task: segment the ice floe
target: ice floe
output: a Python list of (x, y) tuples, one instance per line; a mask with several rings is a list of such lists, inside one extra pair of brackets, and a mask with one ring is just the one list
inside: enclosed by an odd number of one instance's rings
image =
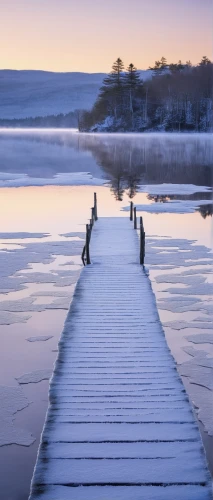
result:
[(203, 322), (201, 321), (208, 322), (212, 322), (213, 325), (213, 319), (212, 317), (208, 317), (204, 316), (204, 317), (201, 316), (194, 319), (195, 322)]
[(14, 423), (15, 414), (19, 411), (24, 409), (29, 405), (29, 401), (23, 393), (22, 389), (18, 387), (6, 386), (0, 386), (0, 398), (1, 402), (0, 409), (0, 446), (15, 444), (23, 446), (30, 446), (35, 440), (31, 433), (27, 430), (17, 427)]
[(209, 314), (213, 313), (213, 303), (208, 303), (201, 301), (201, 299), (194, 297), (181, 297), (176, 296), (174, 297), (168, 297), (164, 299), (158, 299), (158, 308), (163, 310), (167, 310), (176, 313), (181, 313), (191, 311), (201, 311), (205, 313)]
[(45, 186), (49, 185), (58, 186), (86, 185), (95, 186), (101, 186), (107, 183), (106, 179), (93, 177), (89, 172), (78, 172), (74, 173), (68, 172), (70, 173), (58, 173), (51, 178), (39, 177), (31, 177), (26, 174), (20, 174), (12, 173), (8, 174), (4, 173), (0, 178), (0, 187), (11, 187), (34, 186)]
[(171, 288), (163, 290), (164, 291), (170, 291), (168, 292), (172, 294), (191, 295), (208, 295), (212, 296), (213, 294), (213, 283), (209, 283), (205, 282), (206, 283), (195, 285), (196, 286), (191, 286), (184, 288)]
[[(35, 243), (26, 243), (24, 248), (19, 248), (9, 252), (0, 251), (0, 293), (7, 293), (11, 291), (20, 290), (26, 287), (25, 283), (36, 282), (45, 282), (44, 275), (47, 279), (47, 282), (57, 283), (57, 280), (61, 282), (59, 286), (67, 286), (63, 279), (62, 271), (55, 279), (55, 281), (51, 280), (51, 274), (49, 277), (44, 273), (30, 273), (29, 277), (27, 273), (23, 273), (22, 269), (28, 269), (32, 263), (37, 263), (48, 264), (54, 261), (56, 255), (71, 256), (81, 255), (83, 247), (83, 240), (73, 240), (71, 241), (66, 241)], [(72, 279), (70, 270), (64, 270), (64, 277), (66, 272), (70, 279), (66, 280), (68, 284), (76, 283), (77, 277)], [(30, 276), (31, 281), (28, 280)], [(76, 271), (71, 272), (75, 273)]]
[(48, 233), (39, 233), (21, 232), (4, 232), (0, 232), (0, 239), (40, 239), (50, 236), (50, 234)]
[(67, 237), (67, 238), (70, 237), (76, 238), (85, 239), (85, 232), (70, 232), (68, 233), (60, 234), (60, 236)]
[[(188, 328), (193, 329), (193, 328), (202, 329), (211, 329), (212, 331), (212, 324), (211, 324), (207, 322), (189, 322), (182, 320), (183, 321), (179, 320), (180, 321), (176, 321), (164, 322), (164, 326), (166, 327), (170, 327), (172, 329), (176, 330), (180, 330)], [(213, 335), (212, 334), (212, 339), (213, 339)], [(212, 341), (213, 344), (213, 340)]]
[[(159, 310), (166, 310), (179, 315), (175, 317), (174, 321), (164, 321), (162, 326), (177, 330), (190, 329), (198, 334), (185, 336), (187, 341), (196, 344), (213, 344), (213, 335), (212, 330), (213, 326), (213, 303), (212, 299), (213, 291), (213, 283), (207, 281), (208, 275), (212, 275), (212, 256), (211, 249), (203, 245), (197, 245), (195, 241), (184, 239), (160, 238), (149, 237), (146, 243), (146, 265), (151, 269), (156, 270), (165, 268), (166, 273), (157, 275), (153, 279), (160, 285), (161, 294), (166, 292), (166, 296), (159, 298), (157, 293), (157, 302)], [(209, 358), (206, 352), (197, 350), (191, 347), (186, 347), (182, 349), (193, 358), (179, 366), (180, 375), (188, 378), (190, 383), (188, 390), (190, 397), (198, 409), (198, 417), (202, 422), (209, 434), (213, 435), (213, 407), (212, 402), (213, 380), (213, 358)], [(201, 312), (195, 319), (187, 321), (187, 317), (180, 314), (190, 312)], [(163, 289), (162, 284), (168, 284)], [(171, 266), (171, 270), (165, 266)], [(185, 270), (179, 269), (185, 266)], [(176, 272), (172, 271), (176, 267)]]
[[(16, 314), (14, 313), (37, 312), (42, 312), (46, 310), (57, 309), (68, 310), (70, 304), (71, 298), (71, 294), (69, 293), (57, 291), (51, 291), (49, 292), (45, 291), (43, 292), (36, 292), (29, 297), (22, 298), (17, 300), (4, 300), (0, 302), (0, 324), (5, 325), (9, 325), (15, 323), (25, 323), (31, 317), (30, 315), (24, 316)], [(65, 276), (66, 285), (64, 285), (64, 281), (58, 280), (58, 286), (66, 286), (69, 280), (69, 284), (74, 284), (77, 280), (76, 274), (74, 280), (70, 277), (66, 280)], [(36, 303), (36, 299), (39, 297), (44, 297), (44, 303)], [(45, 297), (53, 297), (53, 301), (49, 303), (45, 303)], [(45, 280), (45, 273), (41, 273), (45, 283), (50, 281), (46, 278)], [(33, 282), (39, 278), (33, 276)], [(56, 283), (55, 277), (53, 283)], [(31, 278), (29, 278), (29, 282), (31, 282)]]
[[(204, 200), (172, 200), (168, 202), (157, 202), (149, 204), (139, 204), (135, 205), (138, 212), (160, 213), (175, 213), (179, 214), (190, 213), (194, 213), (200, 206), (204, 205), (208, 205), (212, 203), (211, 200)], [(129, 211), (129, 206), (126, 206), (121, 209), (124, 211)]]
[(38, 383), (44, 380), (49, 380), (52, 374), (52, 369), (46, 369), (42, 370), (39, 370), (24, 374), (22, 376), (18, 377), (16, 377), (16, 379), (20, 385), (21, 384)]
[(42, 342), (47, 341), (52, 338), (54, 337), (52, 336), (36, 336), (34, 337), (30, 337), (26, 339), (29, 342)]
[(194, 404), (198, 409), (198, 418), (203, 423), (206, 430), (210, 435), (213, 435), (213, 407), (212, 402), (213, 380), (213, 358), (207, 358), (208, 353), (204, 351), (193, 349), (195, 348), (184, 347), (183, 350), (189, 354), (193, 358), (179, 365), (179, 371), (182, 376), (187, 377), (190, 383), (190, 397)]
[(19, 312), (41, 312), (47, 309), (67, 309), (69, 306), (70, 300), (69, 296), (56, 298), (53, 302), (45, 304), (39, 304), (35, 303), (36, 297), (31, 298), (31, 297), (24, 298), (17, 300), (4, 301), (0, 302), (0, 311)]
[(184, 276), (181, 274), (168, 274), (166, 275), (160, 275), (155, 278), (157, 283), (179, 283), (189, 285), (195, 285), (206, 282), (205, 281), (205, 279), (203, 276), (197, 275)]
[(52, 290), (48, 291), (38, 291), (31, 294), (31, 297), (60, 297), (69, 298), (70, 296), (70, 294), (64, 291), (59, 291)]
[[(162, 266), (172, 266), (176, 268), (181, 266), (189, 268), (199, 266), (210, 266), (213, 262), (213, 257), (211, 251), (211, 249), (203, 245), (196, 245), (194, 241), (185, 239), (185, 240), (177, 239), (179, 240), (164, 238), (160, 239), (148, 238), (146, 244), (146, 265), (154, 267), (157, 266), (162, 268)], [(190, 275), (198, 274), (193, 270)], [(187, 269), (188, 276), (190, 270)]]
[(161, 183), (163, 184), (149, 185), (140, 185), (138, 191), (143, 192), (153, 195), (187, 195), (195, 194), (196, 193), (211, 192), (211, 188), (210, 188), (206, 186), (200, 186), (192, 184), (177, 184)]
[(9, 325), (17, 323), (25, 323), (29, 320), (31, 316), (30, 315), (24, 316), (19, 315), (8, 311), (0, 311), (0, 325)]
[[(208, 343), (213, 344), (213, 332), (212, 334), (206, 333), (202, 334), (201, 332), (201, 334), (191, 335), (184, 337), (190, 342), (191, 342), (195, 344), (199, 344)], [(213, 328), (211, 324), (210, 326), (211, 330)]]

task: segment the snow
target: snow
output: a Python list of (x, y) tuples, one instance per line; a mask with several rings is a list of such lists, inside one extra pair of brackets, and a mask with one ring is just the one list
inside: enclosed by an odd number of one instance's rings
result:
[(37, 383), (43, 380), (47, 380), (51, 377), (52, 371), (52, 369), (43, 369), (45, 370), (40, 370), (34, 371), (30, 373), (27, 373), (19, 377), (15, 377), (19, 384)]
[(206, 186), (202, 186), (191, 184), (177, 184), (161, 183), (163, 184), (149, 185), (140, 185), (138, 189), (139, 192), (142, 192), (147, 193), (151, 195), (191, 195), (197, 193), (210, 192), (213, 190), (212, 189)]
[[(132, 464), (132, 460), (122, 459), (116, 461), (107, 459), (101, 460), (91, 460), (87, 459), (81, 460), (71, 460), (64, 459), (62, 469), (60, 459), (49, 460), (48, 467), (48, 472), (46, 480), (47, 484), (95, 484), (106, 484), (106, 483), (118, 485), (127, 484), (141, 484), (145, 483), (151, 485), (163, 482), (165, 484), (192, 483), (199, 484), (206, 481), (206, 475), (202, 467), (202, 459), (198, 456), (195, 457), (195, 462), (193, 465), (194, 454), (189, 451), (187, 452), (188, 460), (187, 467), (185, 461), (181, 455), (172, 459), (156, 459), (136, 460)], [(153, 480), (153, 470), (155, 471)], [(38, 472), (37, 477), (40, 477)], [(120, 424), (116, 427), (120, 427)]]
[[(52, 459), (55, 458), (61, 458), (65, 459), (72, 458), (100, 458), (104, 449), (104, 456), (109, 459), (116, 458), (141, 458), (145, 459), (147, 458), (151, 459), (156, 458), (156, 443), (149, 442), (144, 443), (142, 447), (140, 442), (128, 443), (128, 447), (122, 442), (111, 443), (105, 442), (107, 443), (73, 443), (71, 447), (68, 443), (51, 443), (48, 447), (48, 457)], [(197, 447), (195, 443), (191, 442), (192, 443), (178, 442), (179, 443), (170, 442), (168, 443), (161, 443), (160, 456), (162, 458), (173, 458), (178, 455), (183, 455), (190, 447), (190, 452), (197, 452)], [(45, 456), (45, 453), (41, 451), (41, 456)]]
[[(199, 199), (201, 200), (172, 200), (165, 202), (158, 202), (147, 204), (139, 204), (135, 205), (138, 212), (159, 213), (175, 213), (180, 214), (189, 213), (193, 213), (201, 206), (212, 204), (212, 200), (205, 200)], [(129, 206), (125, 206), (127, 207), (122, 207), (122, 210), (129, 211)]]
[(77, 487), (55, 486), (49, 486), (48, 491), (44, 490), (42, 494), (42, 500), (59, 500), (59, 498), (65, 500), (90, 500), (90, 498), (93, 500), (131, 500), (129, 499), (140, 500), (143, 498), (147, 500), (171, 500), (171, 498), (174, 500), (199, 500), (210, 500), (210, 495), (208, 491), (205, 491), (203, 487), (195, 486), (179, 486), (178, 489), (174, 486), (166, 486), (162, 487), (150, 486), (130, 486), (127, 488), (124, 486), (114, 488), (113, 486), (101, 486), (90, 487), (81, 486)]
[(15, 444), (23, 446), (30, 446), (35, 440), (31, 434), (28, 430), (24, 430), (14, 425), (14, 415), (19, 411), (25, 408), (30, 404), (20, 387), (0, 386), (0, 398), (1, 402), (0, 411), (0, 446)]
[[(69, 498), (87, 500), (96, 498), (105, 500), (103, 491), (109, 492), (111, 498), (122, 500), (132, 498), (162, 499), (169, 498), (168, 485), (175, 486), (170, 492), (174, 498), (184, 498), (182, 484), (187, 499), (210, 498), (210, 484), (199, 431), (181, 380), (178, 376), (174, 361), (168, 348), (158, 315), (154, 296), (149, 279), (138, 262), (139, 246), (136, 232), (127, 218), (98, 220), (93, 229), (91, 245), (92, 265), (83, 268), (65, 324), (59, 346), (59, 353), (50, 387), (50, 402), (32, 485), (31, 500), (38, 498), (49, 500)], [(134, 489), (140, 485), (140, 493)]]

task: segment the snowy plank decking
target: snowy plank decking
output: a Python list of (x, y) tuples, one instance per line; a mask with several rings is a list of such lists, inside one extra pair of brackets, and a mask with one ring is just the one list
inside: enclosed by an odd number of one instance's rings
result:
[(60, 343), (60, 350), (50, 388), (50, 406), (47, 417), (32, 485), (31, 500), (206, 500), (211, 498), (209, 475), (197, 425), (181, 381), (177, 373), (174, 361), (166, 344), (149, 279), (139, 264), (139, 244), (136, 232), (127, 218), (103, 218), (96, 223), (92, 233), (91, 254), (93, 265), (84, 268), (79, 279)]

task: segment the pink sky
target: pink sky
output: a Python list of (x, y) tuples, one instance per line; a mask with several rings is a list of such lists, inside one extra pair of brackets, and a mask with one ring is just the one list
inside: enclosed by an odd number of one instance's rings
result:
[(185, 61), (189, 59), (194, 63), (198, 62), (204, 54), (212, 59), (212, 38), (213, 0), (1, 0), (1, 21), (0, 40), (1, 52), (0, 67), (18, 69), (39, 69), (57, 71), (71, 71), (102, 72), (109, 71), (112, 63), (117, 57), (122, 57), (126, 65), (132, 62), (140, 69), (145, 69), (163, 55), (167, 58), (169, 62), (181, 59)]

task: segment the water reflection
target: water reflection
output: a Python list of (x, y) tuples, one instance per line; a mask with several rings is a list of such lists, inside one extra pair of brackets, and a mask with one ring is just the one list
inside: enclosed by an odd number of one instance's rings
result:
[(106, 177), (110, 179), (112, 184), (112, 190), (117, 200), (121, 201), (125, 190), (128, 194), (130, 198), (134, 198), (140, 184), (154, 184), (167, 183), (204, 185), (212, 187), (212, 173), (213, 157), (210, 136), (179, 136), (163, 135), (157, 136), (151, 133), (150, 135), (136, 136), (89, 136), (84, 137), (82, 147), (83, 148), (91, 151), (98, 165), (102, 168), (105, 173)]
[(199, 211), (200, 213), (204, 220), (205, 219), (207, 218), (205, 217), (212, 216), (213, 214), (213, 204), (211, 203), (207, 205), (203, 205), (199, 207)]
[[(11, 132), (0, 131), (0, 154), (2, 158), (1, 171), (26, 173), (30, 176), (39, 177), (54, 177), (57, 173), (74, 172), (89, 170), (92, 175), (106, 178), (110, 180), (112, 193), (118, 201), (122, 201), (124, 192), (126, 192), (131, 200), (138, 191), (138, 186), (142, 184), (159, 184), (163, 183), (190, 184), (206, 186), (212, 186), (213, 157), (212, 134), (81, 134), (70, 131), (35, 130), (17, 131)], [(202, 216), (213, 215), (211, 206), (201, 208)]]

